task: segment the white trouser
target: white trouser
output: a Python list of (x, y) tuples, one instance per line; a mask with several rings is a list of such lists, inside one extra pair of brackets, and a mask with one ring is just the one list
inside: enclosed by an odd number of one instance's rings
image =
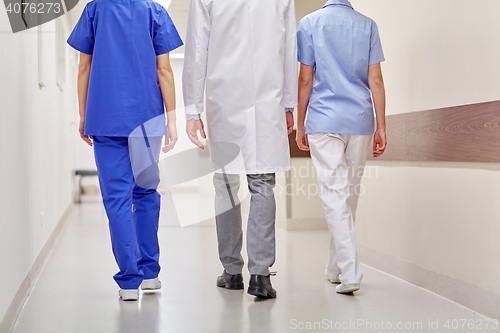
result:
[(316, 170), (319, 186), (319, 194), (322, 201), (328, 226), (331, 233), (329, 260), (327, 265), (326, 272), (331, 280), (339, 280), (344, 284), (360, 283), (363, 275), (357, 256), (354, 223), (360, 188), (360, 182), (363, 175), (368, 150), (372, 141), (372, 135), (354, 135), (319, 133), (315, 133), (308, 136), (312, 159)]

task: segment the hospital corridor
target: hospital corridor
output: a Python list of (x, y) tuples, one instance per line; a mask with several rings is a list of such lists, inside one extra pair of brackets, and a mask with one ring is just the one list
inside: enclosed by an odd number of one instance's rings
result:
[[(6, 10), (0, 9), (0, 173), (0, 333), (171, 333), (392, 332), (500, 332), (500, 42), (500, 2), (496, 0), (151, 0), (67, 0), (50, 4), (62, 10), (50, 17), (46, 0), (4, 0)], [(45, 6), (44, 16), (30, 13), (30, 4)]]

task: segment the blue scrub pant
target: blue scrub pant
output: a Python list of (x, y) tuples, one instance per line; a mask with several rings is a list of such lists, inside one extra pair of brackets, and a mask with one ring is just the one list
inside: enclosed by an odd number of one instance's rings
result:
[(156, 190), (159, 183), (159, 171), (158, 164), (161, 147), (161, 137), (148, 138), (144, 137), (135, 138), (94, 136), (94, 153), (99, 176), (99, 181), (104, 205), (108, 218), (113, 252), (120, 271), (113, 277), (121, 289), (137, 289), (144, 279), (152, 279), (157, 277), (160, 271), (158, 233), (160, 206), (161, 195)]

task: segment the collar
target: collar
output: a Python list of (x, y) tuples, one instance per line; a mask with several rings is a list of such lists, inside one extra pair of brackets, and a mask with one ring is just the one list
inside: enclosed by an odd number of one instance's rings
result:
[(349, 1), (345, 0), (328, 0), (328, 2), (322, 7), (324, 8), (331, 5), (340, 5), (348, 7), (352, 9), (353, 9), (353, 7), (351, 3)]

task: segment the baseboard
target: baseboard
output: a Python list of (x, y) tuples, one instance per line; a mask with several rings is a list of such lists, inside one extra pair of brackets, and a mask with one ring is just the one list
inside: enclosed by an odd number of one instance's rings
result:
[(313, 219), (307, 218), (302, 219), (300, 218), (288, 218), (285, 225), (278, 225), (287, 231), (299, 231), (322, 230), (328, 230), (328, 226), (327, 226), (325, 218), (317, 218)]
[(500, 319), (500, 295), (490, 292), (470, 283), (453, 278), (428, 269), (424, 267), (363, 246), (358, 245), (358, 252), (361, 262), (367, 265), (375, 268), (439, 295), (481, 314), (493, 319)]
[(71, 203), (66, 210), (38, 255), (31, 268), (24, 280), (21, 284), (13, 300), (0, 324), (0, 333), (11, 333), (24, 305), (43, 266), (52, 250), (66, 220), (73, 207)]

